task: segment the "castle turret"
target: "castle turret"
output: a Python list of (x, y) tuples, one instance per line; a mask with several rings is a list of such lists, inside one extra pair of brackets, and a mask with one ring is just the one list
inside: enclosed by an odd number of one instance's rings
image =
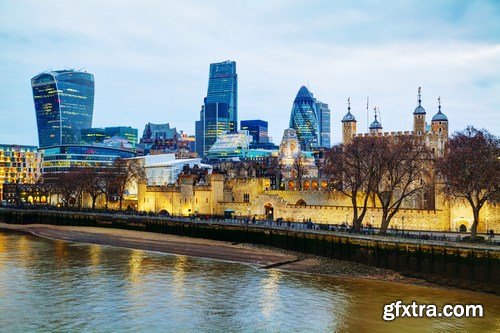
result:
[(439, 96), (438, 101), (438, 113), (433, 116), (431, 123), (431, 131), (436, 134), (441, 135), (445, 137), (448, 137), (448, 120), (446, 115), (441, 112), (441, 101)]
[(371, 135), (375, 135), (380, 134), (383, 132), (382, 129), (382, 125), (377, 119), (377, 107), (374, 108), (375, 114), (375, 120), (370, 124), (369, 128), (369, 132)]
[(423, 135), (426, 131), (426, 124), (425, 119), (426, 113), (425, 109), (421, 106), (421, 87), (419, 87), (418, 90), (418, 105), (414, 111), (413, 114), (414, 115), (413, 130), (416, 135)]
[(441, 101), (439, 96), (438, 101), (438, 113), (433, 116), (431, 123), (431, 135), (432, 141), (431, 145), (434, 152), (436, 156), (443, 156), (445, 149), (445, 145), (448, 140), (448, 120), (445, 114), (441, 113)]
[(346, 145), (350, 143), (355, 135), (356, 135), (356, 124), (357, 122), (355, 118), (351, 113), (350, 110), (351, 110), (350, 103), (350, 98), (348, 98), (348, 113), (344, 116), (342, 120), (343, 144)]

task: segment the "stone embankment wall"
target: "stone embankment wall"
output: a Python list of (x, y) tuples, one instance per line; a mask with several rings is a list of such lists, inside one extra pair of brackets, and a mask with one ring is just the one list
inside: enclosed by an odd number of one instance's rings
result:
[(365, 236), (345, 235), (323, 232), (277, 229), (259, 226), (231, 225), (221, 223), (194, 221), (182, 221), (171, 218), (161, 218), (100, 214), (0, 209), (0, 222), (16, 224), (29, 224), (38, 223), (42, 224), (111, 227), (146, 231), (218, 240), (259, 244), (295, 251), (327, 257), (363, 263), (368, 265), (387, 268), (412, 276), (421, 277), (431, 281), (476, 290), (494, 292), (500, 295), (500, 250), (493, 246), (484, 246), (436, 242), (370, 238)]

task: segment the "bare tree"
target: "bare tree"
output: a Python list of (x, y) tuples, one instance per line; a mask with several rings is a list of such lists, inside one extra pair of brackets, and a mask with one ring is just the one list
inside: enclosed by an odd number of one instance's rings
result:
[(295, 158), (292, 165), (292, 172), (294, 177), (297, 181), (299, 185), (299, 189), (302, 189), (302, 179), (307, 175), (309, 170), (308, 167), (306, 158), (304, 154), (300, 153), (295, 157)]
[(140, 166), (138, 160), (125, 160), (121, 158), (117, 158), (114, 162), (111, 170), (114, 175), (114, 181), (112, 185), (119, 199), (119, 208), (121, 211), (124, 196), (127, 188), (133, 180), (141, 180), (145, 178), (144, 168)]
[(53, 189), (53, 191), (59, 195), (59, 198), (65, 208), (68, 208), (70, 204), (72, 204), (78, 200), (78, 196), (80, 187), (80, 180), (79, 173), (74, 169), (64, 172), (47, 174), (44, 176), (45, 182), (49, 184)]
[(430, 153), (424, 144), (409, 136), (402, 136), (394, 139), (384, 138), (377, 138), (373, 151), (374, 165), (374, 175), (373, 190), (380, 202), (382, 211), (382, 217), (380, 231), (381, 234), (385, 234), (389, 225), (391, 220), (401, 207), (404, 200), (416, 194), (422, 190), (424, 186), (424, 178), (427, 179), (425, 172), (425, 166), (430, 164)]
[(92, 202), (90, 207), (95, 210), (97, 198), (102, 195), (104, 190), (102, 180), (102, 173), (100, 168), (86, 168), (82, 173), (82, 177), (84, 180), (84, 190), (90, 197)]
[(446, 153), (444, 157), (438, 160), (437, 166), (439, 173), (443, 179), (444, 183), (444, 193), (450, 197), (454, 197), (463, 198), (469, 202), (473, 212), (474, 221), (471, 228), (471, 239), (476, 238), (480, 211), (483, 206), (486, 202), (497, 203), (500, 201), (500, 143), (499, 138), (485, 130), (478, 130), (473, 127), (468, 127), (463, 131), (455, 133), (449, 141)]
[[(362, 137), (358, 138), (354, 138), (352, 142), (345, 146), (341, 145), (337, 145), (333, 147), (326, 153), (324, 163), (322, 170), (325, 176), (329, 177), (335, 185), (335, 188), (351, 198), (353, 209), (352, 225), (354, 230), (359, 230), (361, 226), (367, 210), (368, 201), (373, 190), (374, 170), (374, 162), (373, 153), (377, 146), (376, 143), (377, 138), (371, 137)], [(360, 213), (357, 209), (361, 209)]]

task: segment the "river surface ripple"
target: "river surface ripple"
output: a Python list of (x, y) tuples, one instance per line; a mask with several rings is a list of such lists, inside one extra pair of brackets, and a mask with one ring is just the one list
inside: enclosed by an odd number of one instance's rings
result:
[[(500, 332), (500, 297), (492, 295), (456, 290), (448, 290), (365, 280), (359, 280), (285, 272), (277, 270), (260, 270), (247, 265), (205, 259), (104, 246), (50, 240), (17, 233), (0, 232), (0, 331), (7, 332), (190, 332), (381, 332), (419, 331), (430, 332)], [(397, 319), (389, 323), (382, 320), (383, 305), (400, 299), (408, 303), (414, 300), (421, 303), (461, 303), (484, 304), (485, 317), (472, 319)]]

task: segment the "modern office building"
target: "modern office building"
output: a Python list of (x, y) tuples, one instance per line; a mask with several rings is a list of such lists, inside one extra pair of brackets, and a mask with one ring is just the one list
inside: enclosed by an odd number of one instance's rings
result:
[(196, 151), (200, 157), (204, 157), (211, 147), (221, 135), (227, 132), (231, 132), (229, 108), (228, 104), (224, 103), (206, 103), (200, 112), (200, 120), (196, 122), (195, 126), (196, 128)]
[(138, 140), (138, 129), (130, 127), (131, 126), (116, 126), (112, 127), (105, 127), (104, 129), (106, 137), (106, 139), (109, 139), (113, 137), (118, 136), (125, 139), (129, 142), (134, 145), (137, 144)]
[(316, 116), (318, 121), (319, 131), (319, 143), (320, 147), (324, 147), (327, 148), (331, 147), (331, 112), (329, 108), (328, 104), (322, 102), (315, 99), (316, 112)]
[(302, 86), (294, 100), (292, 108), (289, 127), (295, 130), (302, 150), (308, 151), (319, 146), (320, 141), (319, 138), (319, 129), (317, 117), (316, 105), (313, 96), (305, 86)]
[(56, 70), (42, 73), (32, 78), (31, 82), (38, 128), (39, 146), (43, 147), (66, 144), (76, 144), (80, 142), (80, 130), (92, 127), (92, 121), (94, 102), (94, 78), (92, 74), (71, 70)]
[(136, 154), (132, 150), (101, 146), (97, 145), (60, 145), (58, 146), (46, 147), (39, 150), (43, 155), (42, 172), (43, 174), (69, 171), (71, 168), (78, 167), (107, 167), (112, 165), (116, 158), (128, 158), (135, 157)]
[(207, 94), (204, 100), (204, 103), (200, 112), (200, 120), (195, 122), (196, 134), (196, 151), (200, 157), (203, 157), (220, 134), (227, 132), (225, 131), (237, 132), (238, 112), (238, 87), (236, 69), (236, 63), (233, 61), (225, 61), (223, 62), (210, 64), (209, 80)]
[(268, 131), (268, 122), (261, 120), (242, 120), (240, 124), (241, 130), (247, 130), (252, 137), (253, 138), (252, 143), (255, 144), (266, 144), (269, 142)]
[(104, 142), (104, 140), (113, 138), (114, 137), (119, 137), (125, 139), (133, 145), (137, 144), (138, 130), (129, 126), (115, 126), (117, 127), (94, 128), (81, 129), (80, 133), (80, 137), (81, 143), (86, 144), (100, 143)]
[(104, 128), (88, 128), (84, 129), (80, 129), (80, 142), (83, 144), (88, 144), (101, 143), (107, 138), (106, 135)]
[(277, 150), (256, 149), (252, 149), (250, 145), (253, 139), (247, 130), (241, 130), (237, 132), (228, 132), (219, 136), (215, 142), (206, 153), (205, 158), (212, 161), (223, 160), (261, 160), (274, 154), (277, 154)]
[(3, 190), (3, 185), (11, 183), (20, 184), (32, 184), (36, 182), (41, 175), (42, 155), (37, 150), (37, 146), (30, 146), (14, 145), (0, 144), (0, 200), (5, 200)]
[(229, 127), (230, 131), (237, 131), (238, 113), (238, 83), (236, 71), (236, 62), (232, 61), (225, 61), (223, 62), (210, 64), (210, 69), (207, 96), (205, 100), (205, 105), (209, 104), (222, 103), (227, 104), (228, 109)]

